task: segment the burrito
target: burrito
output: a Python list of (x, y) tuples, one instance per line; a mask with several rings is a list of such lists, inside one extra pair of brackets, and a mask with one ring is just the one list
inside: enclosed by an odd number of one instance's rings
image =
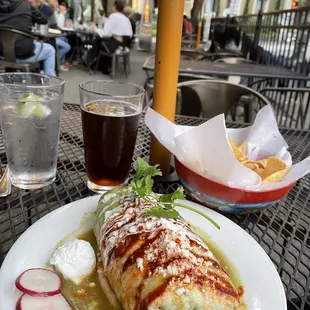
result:
[[(173, 216), (172, 203), (168, 202), (160, 202), (158, 196), (150, 195), (141, 195), (141, 191), (136, 191), (134, 186), (130, 185), (124, 188), (106, 193), (100, 199), (95, 219), (94, 230), (102, 262), (103, 272), (122, 307), (126, 310), (205, 310), (214, 310), (239, 309), (240, 297), (229, 276), (200, 237), (195, 234), (188, 223), (180, 216)], [(167, 210), (172, 213), (165, 213)]]

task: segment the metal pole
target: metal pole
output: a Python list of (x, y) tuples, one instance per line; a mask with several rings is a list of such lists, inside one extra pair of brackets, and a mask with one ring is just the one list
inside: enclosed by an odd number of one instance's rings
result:
[(201, 0), (200, 5), (199, 20), (197, 32), (196, 51), (197, 50), (201, 49), (200, 48), (200, 44), (202, 28), (202, 22), (203, 16), (202, 12), (204, 11), (204, 0)]
[(255, 32), (253, 42), (253, 47), (251, 48), (250, 55), (250, 60), (257, 61), (258, 51), (259, 44), (260, 38), (261, 27), (262, 23), (262, 19), (263, 15), (262, 16), (262, 11), (259, 11), (257, 15), (257, 18)]
[[(154, 85), (153, 108), (164, 117), (173, 122), (175, 117), (176, 100), (178, 77), (180, 57), (182, 31), (183, 25), (184, 0), (159, 0), (156, 48), (155, 59), (155, 76)], [(153, 135), (151, 139), (150, 158), (150, 165), (159, 164), (164, 175), (169, 174), (170, 166), (170, 152), (160, 144)]]
[(95, 9), (96, 3), (95, 5), (95, 0), (91, 0), (91, 22), (95, 23), (93, 22), (95, 22)]

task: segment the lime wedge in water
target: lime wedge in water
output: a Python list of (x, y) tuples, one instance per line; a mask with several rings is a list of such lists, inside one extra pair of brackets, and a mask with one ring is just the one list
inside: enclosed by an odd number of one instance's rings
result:
[(18, 108), (17, 106), (18, 114), (23, 118), (27, 118), (32, 116), (38, 118), (42, 119), (47, 117), (51, 112), (51, 110), (39, 101), (41, 100), (40, 96), (30, 93), (25, 95), (24, 96), (21, 100), (25, 100), (26, 99), (28, 101), (23, 101), (18, 103)]

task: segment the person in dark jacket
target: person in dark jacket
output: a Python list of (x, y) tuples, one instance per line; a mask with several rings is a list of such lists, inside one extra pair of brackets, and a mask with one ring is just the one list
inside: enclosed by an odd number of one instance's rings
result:
[(47, 23), (49, 28), (57, 29), (57, 22), (56, 17), (52, 8), (48, 5), (42, 2), (42, 0), (30, 0), (28, 1), (44, 15), (47, 19)]
[[(35, 8), (28, 2), (24, 0), (0, 0), (0, 27), (13, 28), (27, 33), (31, 33), (33, 23), (42, 24), (47, 24), (47, 19)], [(16, 41), (15, 48), (16, 57), (18, 62), (22, 62), (33, 63), (38, 61), (42, 61), (45, 74), (50, 75), (56, 75), (55, 70), (55, 50), (53, 46), (44, 42), (42, 47), (40, 42), (35, 41), (29, 37), (19, 36)], [(2, 44), (0, 44), (0, 55), (3, 55)]]

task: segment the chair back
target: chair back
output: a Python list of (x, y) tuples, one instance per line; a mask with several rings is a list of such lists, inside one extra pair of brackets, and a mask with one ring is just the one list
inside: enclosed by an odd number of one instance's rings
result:
[(219, 63), (236, 64), (255, 64), (255, 62), (248, 59), (243, 58), (239, 57), (222, 57), (224, 58), (219, 58), (215, 60), (214, 59), (214, 63)]
[[(177, 114), (200, 117), (207, 118), (211, 118), (219, 114), (224, 113), (226, 117), (234, 106), (239, 102), (241, 97), (245, 95), (250, 95), (257, 99), (258, 107), (259, 108), (270, 103), (264, 96), (263, 96), (257, 92), (247, 87), (219, 80), (210, 80), (200, 80), (183, 82), (178, 84)], [(244, 119), (252, 121), (252, 111), (248, 110), (248, 112), (244, 111)], [(250, 102), (252, 100), (246, 100)]]
[[(178, 77), (178, 83), (182, 83), (183, 82), (196, 80), (211, 79), (216, 79), (213, 77), (205, 76), (189, 74), (179, 74)], [(144, 87), (145, 90), (148, 95), (148, 98), (151, 99), (153, 98), (154, 80), (154, 76), (147, 78), (145, 82)]]
[(35, 37), (30, 34), (23, 32), (22, 31), (10, 28), (0, 27), (0, 39), (2, 46), (4, 60), (10, 62), (15, 63), (16, 61), (15, 46), (16, 39), (20, 36), (24, 36), (29, 37), (33, 39), (35, 39)]

